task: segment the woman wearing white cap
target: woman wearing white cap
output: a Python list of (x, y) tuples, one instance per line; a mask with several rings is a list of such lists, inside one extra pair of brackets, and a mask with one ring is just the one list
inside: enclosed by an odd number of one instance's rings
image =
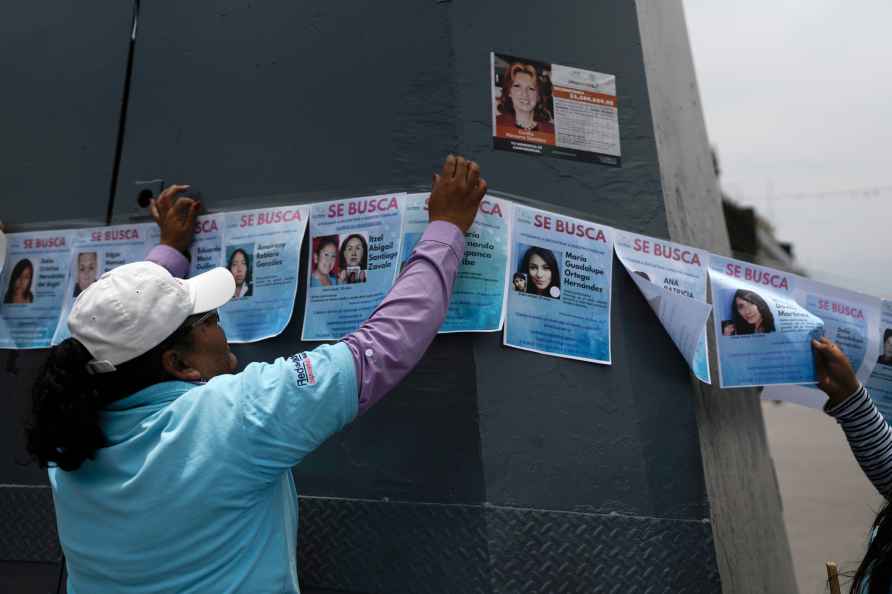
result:
[[(299, 592), (296, 563), (297, 495), (290, 468), (382, 397), (416, 364), (442, 324), (464, 247), (464, 233), (471, 226), (486, 188), (476, 164), (450, 155), (435, 180), (429, 203), (430, 224), (391, 292), (361, 329), (339, 342), (268, 363), (251, 363), (240, 374), (214, 312), (234, 294), (234, 280), (225, 267), (182, 281), (154, 262), (125, 265), (103, 275), (77, 298), (68, 321), (72, 337), (54, 348), (33, 394), (33, 420), (28, 429), (29, 451), (49, 470), (60, 540), (67, 560), (69, 593), (228, 592)], [(163, 244), (149, 257), (172, 269), (184, 267), (185, 258), (177, 253), (188, 248), (196, 207), (186, 198), (170, 206), (172, 196), (185, 187), (173, 186), (157, 201)]]

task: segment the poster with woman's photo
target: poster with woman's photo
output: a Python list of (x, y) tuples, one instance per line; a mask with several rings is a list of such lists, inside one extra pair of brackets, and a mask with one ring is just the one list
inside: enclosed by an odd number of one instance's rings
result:
[[(878, 364), (883, 357), (884, 345), (882, 338), (882, 301), (876, 298), (802, 277), (795, 277), (795, 287), (793, 291), (796, 301), (809, 312), (821, 319), (824, 325), (823, 333), (843, 350), (851, 362), (858, 378), (865, 386), (875, 380), (878, 389), (882, 390), (883, 372)], [(827, 397), (814, 385), (804, 386), (772, 386), (763, 390), (763, 399), (781, 400), (815, 408), (823, 407)]]
[(621, 165), (618, 114), (615, 76), (598, 72), (500, 53), (492, 52), (490, 62), (493, 144), (495, 149), (617, 166)]
[(710, 383), (706, 326), (711, 308), (707, 301), (707, 275), (708, 253), (691, 247), (659, 239), (617, 230), (615, 249), (618, 258), (625, 267), (694, 373), (703, 383)]
[(357, 329), (371, 314), (392, 286), (398, 271), (405, 194), (386, 194), (340, 200), (312, 205), (310, 227), (310, 255), (307, 271), (307, 295), (302, 340), (336, 340)]
[(878, 352), (872, 372), (867, 381), (863, 382), (867, 388), (873, 401), (887, 422), (892, 424), (892, 301), (883, 300), (881, 316), (877, 334), (879, 338), (878, 347)]
[(235, 281), (235, 290), (231, 300), (219, 310), (221, 324), (229, 341), (235, 343), (253, 342), (279, 335), (288, 324), (292, 316), (299, 280), (299, 266), (300, 252), (309, 213), (305, 206), (284, 206), (225, 213), (222, 243), (219, 248), (219, 264), (214, 262), (214, 254), (218, 244), (213, 240), (215, 232), (210, 219), (205, 219), (206, 239), (197, 236), (197, 249), (206, 251), (194, 252), (193, 260), (201, 254), (208, 259), (197, 263), (196, 272), (219, 265), (229, 269)]
[(52, 339), (52, 344), (58, 344), (70, 336), (67, 324), (68, 314), (76, 298), (103, 274), (122, 265), (143, 260), (149, 250), (157, 243), (158, 227), (153, 223), (134, 224), (89, 228), (73, 231), (71, 250), (70, 273), (67, 278), (63, 308), (58, 325)]
[[(510, 220), (510, 202), (486, 195), (482, 201), (474, 223), (465, 236), (465, 250), (463, 259), (458, 271), (447, 315), (439, 333), (464, 332), (490, 332), (502, 330), (504, 314), (504, 290), (508, 261), (508, 232)], [(428, 224), (429, 218), (427, 204), (429, 193), (411, 194), (406, 197), (406, 205), (401, 262), (401, 269), (406, 263)]]
[(6, 256), (0, 281), (1, 300), (0, 305), (0, 348), (25, 349), (49, 347), (59, 321), (61, 311), (66, 295), (66, 280), (68, 276), (71, 258), (72, 231), (49, 231), (41, 232), (8, 234)]
[(610, 316), (614, 230), (602, 225), (536, 209), (515, 205), (512, 210), (510, 270), (507, 292), (507, 312), (504, 340), (505, 345), (544, 354), (605, 364), (611, 364), (610, 333)]
[(810, 340), (825, 335), (824, 321), (809, 311), (798, 300), (803, 294), (798, 284), (802, 279), (795, 275), (748, 263), (712, 255), (710, 259), (709, 271), (719, 363), (720, 384), (723, 388), (759, 386), (774, 384), (800, 384), (817, 382)]

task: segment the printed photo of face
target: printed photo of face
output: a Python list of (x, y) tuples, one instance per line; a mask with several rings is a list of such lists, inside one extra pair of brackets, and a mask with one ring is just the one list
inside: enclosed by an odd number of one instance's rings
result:
[(509, 93), (512, 102), (519, 119), (531, 119), (531, 114), (535, 108), (538, 102), (538, 86), (535, 78), (530, 72), (522, 71), (518, 71), (514, 75)]
[(97, 277), (98, 259), (96, 252), (85, 252), (78, 254), (77, 260), (76, 283), (74, 291), (74, 297), (78, 295), (96, 281)]
[(339, 236), (335, 235), (318, 237), (313, 240), (314, 249), (311, 260), (312, 267), (310, 281), (311, 286), (332, 286), (338, 283), (337, 273)]
[(25, 258), (16, 263), (10, 274), (8, 287), (4, 299), (4, 303), (13, 304), (25, 304), (32, 303), (34, 297), (31, 291), (31, 287), (34, 274), (34, 268), (32, 263), (29, 259)]
[(344, 245), (343, 251), (345, 260), (348, 267), (360, 267), (365, 251), (363, 243), (361, 238), (354, 236), (347, 240)]
[(519, 267), (514, 277), (512, 277), (513, 283), (519, 274), (524, 277), (526, 293), (556, 299), (560, 298), (561, 292), (560, 272), (558, 268), (558, 259), (552, 250), (536, 246), (530, 246), (525, 251)]
[(529, 260), (527, 273), (529, 278), (538, 291), (543, 292), (549, 287), (552, 281), (553, 270), (541, 255), (533, 254)]
[(756, 327), (762, 326), (762, 316), (756, 304), (739, 297), (735, 298), (735, 306), (739, 315), (749, 324)]
[(513, 277), (513, 286), (515, 291), (522, 292), (526, 292), (527, 288), (527, 281), (526, 276), (522, 273), (516, 273)]
[(364, 234), (354, 233), (347, 236), (341, 245), (339, 251), (338, 262), (340, 270), (338, 278), (339, 284), (344, 284), (363, 283), (367, 281), (366, 271), (368, 267), (368, 242)]
[(337, 250), (336, 245), (332, 243), (328, 243), (321, 248), (317, 254), (317, 259), (316, 266), (319, 273), (323, 275), (329, 275), (334, 270), (337, 259)]
[(753, 291), (745, 289), (737, 289), (731, 301), (731, 319), (722, 325), (724, 336), (771, 333), (775, 331), (774, 317), (766, 301), (759, 295)]
[(227, 267), (232, 275), (236, 285), (233, 298), (235, 300), (251, 296), (253, 292), (249, 251), (253, 253), (253, 245), (247, 249), (238, 248), (233, 251), (229, 258)]
[(892, 366), (892, 328), (888, 328), (884, 330), (883, 341), (881, 347), (881, 353), (876, 363)]

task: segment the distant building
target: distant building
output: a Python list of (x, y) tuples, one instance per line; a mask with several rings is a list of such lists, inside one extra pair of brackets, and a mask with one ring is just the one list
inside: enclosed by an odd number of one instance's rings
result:
[[(722, 204), (729, 238), (734, 258), (805, 276), (806, 272), (795, 260), (793, 245), (788, 242), (781, 242), (775, 236), (774, 228), (770, 221), (762, 216), (752, 207), (746, 207), (736, 204), (732, 198), (722, 191)], [(721, 171), (717, 154), (713, 149), (713, 161), (716, 177), (720, 178)]]

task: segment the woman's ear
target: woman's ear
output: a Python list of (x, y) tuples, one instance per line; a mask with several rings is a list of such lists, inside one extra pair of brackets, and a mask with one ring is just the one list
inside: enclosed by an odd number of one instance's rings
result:
[(162, 365), (165, 371), (173, 377), (185, 381), (200, 381), (202, 376), (198, 370), (192, 367), (183, 359), (181, 355), (171, 348), (162, 354)]

